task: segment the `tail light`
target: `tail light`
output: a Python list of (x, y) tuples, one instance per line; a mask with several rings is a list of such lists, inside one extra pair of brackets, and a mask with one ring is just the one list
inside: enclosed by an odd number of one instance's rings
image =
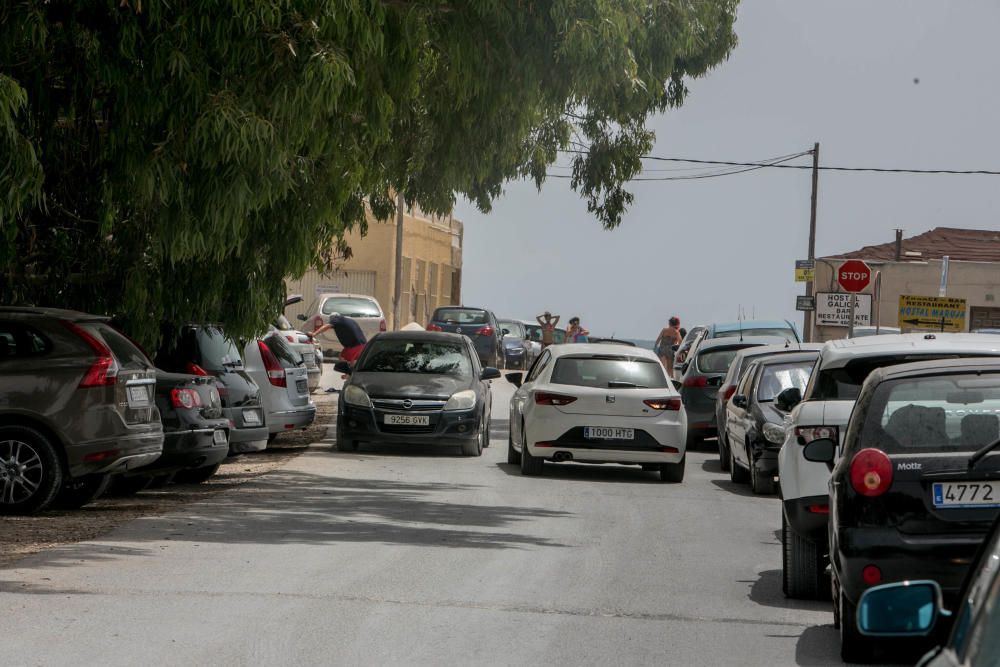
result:
[(862, 569), (862, 578), (865, 584), (872, 586), (881, 583), (883, 576), (880, 568), (875, 565), (868, 565)]
[(201, 376), (208, 376), (209, 374), (207, 371), (198, 365), (191, 362), (188, 362), (185, 366), (185, 373)]
[(537, 405), (556, 406), (564, 406), (576, 401), (577, 397), (553, 393), (547, 392), (537, 392), (534, 396), (534, 400)]
[(683, 383), (683, 387), (699, 388), (706, 387), (708, 383), (707, 377), (703, 376), (693, 376), (685, 379)]
[(880, 496), (886, 492), (892, 484), (893, 470), (891, 461), (887, 454), (881, 450), (873, 448), (867, 448), (858, 452), (853, 458), (850, 465), (850, 474), (851, 484), (855, 491), (861, 495), (868, 497), (875, 497)]
[(285, 370), (280, 364), (276, 357), (264, 341), (258, 341), (258, 346), (265, 368), (269, 382), (274, 386), (279, 387), (287, 387)]
[(295, 337), (291, 335), (286, 335), (286, 339), (291, 343), (297, 343), (297, 341)]
[(736, 389), (736, 385), (727, 385), (723, 392), (723, 402), (728, 401), (735, 393)]
[(384, 318), (380, 320), (379, 329), (380, 332), (386, 332), (387, 330), (387, 324), (385, 319)]
[(428, 331), (437, 332), (441, 332), (443, 328), (433, 323), (431, 323), (427, 325), (426, 330)]
[(71, 322), (63, 321), (64, 326), (87, 344), (95, 354), (97, 358), (88, 369), (78, 386), (84, 388), (102, 386), (111, 386), (116, 384), (119, 367), (109, 348), (105, 344), (83, 328)]
[(663, 398), (659, 399), (650, 399), (643, 401), (644, 404), (656, 410), (662, 410), (679, 411), (681, 408), (681, 399), (677, 398)]
[(485, 326), (476, 331), (476, 335), (484, 336), (489, 337), (493, 336), (495, 329), (489, 326)]
[(795, 428), (795, 432), (798, 444), (805, 445), (815, 440), (822, 439), (832, 439), (835, 443), (839, 442), (839, 431), (837, 426), (800, 426)]
[(195, 391), (191, 389), (181, 389), (175, 388), (171, 390), (171, 403), (174, 408), (195, 409), (193, 408), (201, 407), (202, 403), (199, 394)]

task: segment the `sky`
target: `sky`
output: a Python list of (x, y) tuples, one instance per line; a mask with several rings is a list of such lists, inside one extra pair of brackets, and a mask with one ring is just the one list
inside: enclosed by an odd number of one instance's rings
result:
[[(809, 150), (818, 140), (822, 165), (933, 169), (1000, 169), (1000, 97), (993, 44), (1000, 24), (1000, 4), (993, 0), (838, 0), (743, 0), (736, 25), (739, 42), (731, 56), (708, 75), (688, 82), (690, 93), (684, 106), (649, 121), (658, 138), (651, 155), (719, 160), (754, 161)], [(794, 282), (794, 260), (807, 257), (811, 171), (766, 169), (739, 175), (693, 181), (637, 182), (630, 185), (636, 199), (618, 230), (605, 231), (563, 179), (550, 179), (539, 193), (531, 183), (511, 183), (488, 215), (462, 200), (454, 212), (464, 223), (463, 302), (494, 309), (500, 317), (530, 318), (547, 309), (568, 318), (576, 314), (594, 335), (653, 339), (672, 314), (686, 325), (735, 320), (741, 311), (749, 318), (790, 319), (801, 329), (803, 315), (794, 311), (795, 295), (804, 293), (804, 284)], [(896, 227), (909, 237), (939, 226), (1000, 230), (1000, 176), (891, 175), (821, 172), (819, 181), (816, 253), (821, 256), (894, 240)], [(670, 163), (648, 163), (654, 169), (685, 167)]]

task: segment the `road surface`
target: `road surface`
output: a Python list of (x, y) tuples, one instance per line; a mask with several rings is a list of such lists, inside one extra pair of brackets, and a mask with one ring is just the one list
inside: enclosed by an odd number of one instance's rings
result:
[(653, 474), (618, 466), (549, 465), (543, 478), (526, 478), (505, 463), (507, 382), (497, 381), (492, 444), (481, 459), (464, 458), (446, 449), (394, 449), (345, 454), (330, 451), (331, 438), (260, 481), (174, 514), (135, 521), (100, 540), (52, 549), (0, 572), (0, 662), (4, 665), (175, 665), (486, 664), (814, 665), (839, 664), (829, 603), (785, 601), (780, 590), (779, 501), (731, 484), (708, 452), (691, 452), (683, 485), (660, 484)]

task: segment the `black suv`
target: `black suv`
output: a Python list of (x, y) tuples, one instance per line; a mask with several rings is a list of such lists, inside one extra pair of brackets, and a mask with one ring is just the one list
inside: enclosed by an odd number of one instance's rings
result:
[[(857, 604), (867, 588), (894, 581), (933, 579), (941, 585), (946, 604), (954, 604), (969, 567), (1000, 511), (1000, 363), (986, 358), (913, 363), (875, 370), (865, 381), (847, 427), (842, 453), (831, 475), (829, 536), (835, 617), (841, 631), (842, 659), (857, 663), (871, 658), (875, 644), (858, 630)], [(808, 443), (803, 453), (807, 460), (834, 463), (837, 443), (826, 438)]]
[(498, 367), (504, 356), (502, 344), (502, 331), (494, 312), (485, 309), (460, 306), (437, 307), (432, 316), (430, 322), (426, 327), (428, 331), (448, 332), (462, 334), (471, 339), (483, 367)]
[(155, 369), (144, 354), (128, 339), (107, 324), (107, 318), (71, 311), (53, 309), (0, 307), (0, 514), (25, 514), (40, 511), (56, 501), (60, 507), (79, 507), (98, 496), (108, 484), (110, 474), (149, 464), (161, 455), (164, 439), (159, 412), (154, 402)]

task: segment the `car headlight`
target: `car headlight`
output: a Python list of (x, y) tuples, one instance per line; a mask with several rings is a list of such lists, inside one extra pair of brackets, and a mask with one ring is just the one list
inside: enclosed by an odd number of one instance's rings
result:
[(342, 393), (346, 404), (368, 408), (372, 407), (369, 397), (365, 391), (359, 387), (354, 385), (348, 385)]
[(476, 395), (474, 390), (463, 390), (452, 395), (444, 406), (444, 410), (468, 410), (474, 408), (476, 404)]
[(780, 425), (772, 423), (765, 423), (763, 427), (763, 432), (765, 439), (774, 444), (783, 444), (786, 433), (784, 427)]

